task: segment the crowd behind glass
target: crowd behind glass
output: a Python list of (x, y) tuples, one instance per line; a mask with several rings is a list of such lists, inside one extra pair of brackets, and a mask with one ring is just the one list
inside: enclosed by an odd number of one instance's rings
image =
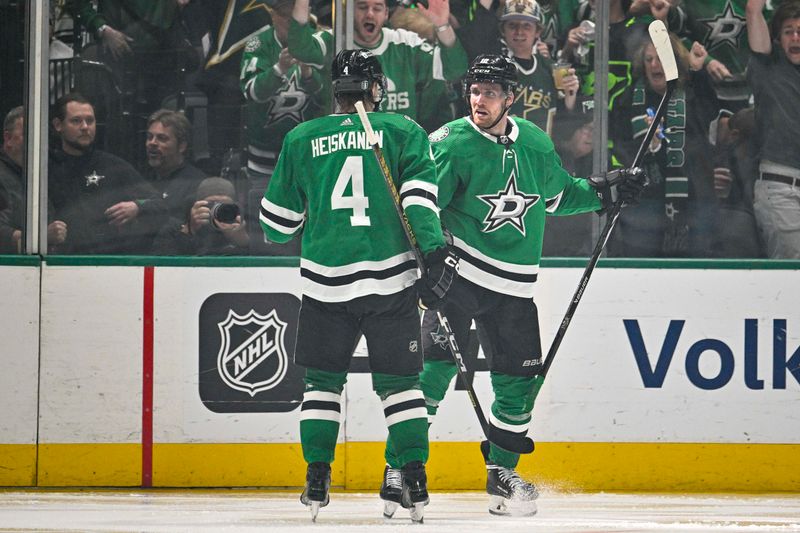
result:
[[(59, 0), (50, 5), (50, 149), (48, 169), (48, 254), (183, 255), (299, 255), (298, 242), (281, 245), (266, 242), (258, 223), (259, 204), (287, 132), (300, 122), (330, 113), (331, 5), (325, 1), (273, 0), (262, 2), (227, 0)], [(608, 168), (629, 166), (667, 83), (646, 30), (655, 17), (666, 22), (679, 65), (679, 86), (644, 161), (651, 182), (639, 204), (625, 209), (607, 250), (610, 256), (678, 258), (800, 258), (800, 0), (609, 0), (608, 54)], [(460, 79), (468, 62), (481, 53), (505, 53), (517, 64), (520, 83), (511, 113), (534, 122), (551, 136), (566, 169), (580, 177), (592, 173), (594, 144), (595, 38), (607, 30), (596, 26), (595, 0), (417, 0), (356, 0), (354, 22), (356, 45), (374, 49), (389, 79), (384, 110), (407, 113), (429, 132), (466, 112)], [(0, 254), (23, 253), (26, 185), (22, 62), (24, 42), (13, 39), (1, 58), (0, 97), (4, 133), (0, 162)], [(592, 248), (593, 215), (548, 219), (544, 256), (588, 256)], [(21, 36), (25, 16), (23, 3), (7, 2), (0, 8), (4, 35)], [(411, 63), (399, 65), (392, 58), (391, 43), (414, 47)]]

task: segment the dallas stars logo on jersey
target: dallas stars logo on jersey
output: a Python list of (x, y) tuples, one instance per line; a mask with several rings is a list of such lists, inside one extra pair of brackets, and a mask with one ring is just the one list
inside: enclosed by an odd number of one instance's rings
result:
[(488, 233), (497, 230), (507, 223), (519, 231), (523, 236), (526, 234), (524, 218), (530, 208), (538, 202), (540, 195), (536, 194), (527, 194), (518, 190), (516, 180), (516, 170), (512, 169), (504, 189), (499, 191), (495, 194), (477, 195), (479, 199), (489, 205), (491, 209), (483, 221), (485, 225), (483, 231)]
[(708, 33), (706, 39), (708, 44), (707, 49), (710, 54), (716, 49), (727, 44), (733, 48), (738, 48), (740, 39), (746, 27), (746, 19), (736, 14), (730, 0), (725, 3), (724, 11), (713, 18), (701, 19), (698, 21), (708, 28)]
[(301, 88), (298, 79), (299, 71), (295, 70), (290, 74), (288, 79), (284, 86), (272, 97), (268, 101), (267, 119), (265, 128), (285, 118), (292, 120), (297, 123), (305, 121), (304, 111), (308, 108), (311, 99), (309, 94)]

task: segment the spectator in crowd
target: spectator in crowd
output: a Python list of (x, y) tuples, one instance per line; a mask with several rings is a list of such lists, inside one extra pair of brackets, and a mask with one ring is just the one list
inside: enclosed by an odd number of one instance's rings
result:
[(206, 177), (204, 173), (189, 162), (191, 124), (182, 112), (164, 109), (160, 109), (149, 116), (145, 147), (146, 151), (148, 170), (145, 174), (145, 178), (158, 193), (158, 197), (141, 199), (126, 207), (141, 217), (154, 217), (159, 225), (166, 221), (166, 217), (180, 217), (192, 199), (199, 183)]
[[(682, 37), (687, 47), (691, 47), (695, 42), (699, 42), (709, 53), (705, 60), (704, 67), (711, 78), (714, 90), (727, 116), (748, 106), (751, 95), (751, 91), (745, 78), (745, 70), (748, 63), (750, 51), (748, 43), (745, 11), (747, 0), (712, 0), (708, 1), (673, 2), (668, 18), (670, 30)], [(772, 14), (771, 1), (766, 3), (762, 14), (768, 19)]]
[(294, 0), (278, 0), (271, 10), (273, 25), (247, 43), (242, 59), (240, 85), (247, 103), (247, 115), (248, 170), (251, 179), (264, 180), (259, 184), (261, 193), (266, 187), (266, 180), (272, 174), (284, 136), (299, 123), (322, 114), (321, 95), (322, 84), (320, 70), (298, 61), (288, 51), (287, 40)]
[(93, 105), (81, 94), (71, 93), (61, 98), (56, 104), (52, 124), (60, 142), (50, 154), (48, 182), (49, 197), (53, 205), (55, 218), (65, 222), (68, 236), (57, 252), (71, 254), (115, 254), (146, 253), (152, 246), (153, 228), (138, 219), (127, 206), (129, 202), (156, 197), (157, 193), (129, 163), (116, 156), (95, 148), (96, 134), (96, 123)]
[(468, 34), (474, 34), (480, 31), (494, 36), (495, 42), (491, 47), (509, 58), (517, 68), (519, 83), (510, 113), (533, 122), (548, 133), (552, 135), (553, 121), (558, 107), (569, 112), (574, 110), (579, 87), (579, 82), (574, 69), (569, 68), (564, 76), (559, 76), (557, 88), (547, 45), (540, 38), (544, 18), (539, 4), (534, 0), (509, 0), (505, 2), (499, 21), (494, 14), (485, 15), (463, 26), (461, 30)]
[(714, 233), (714, 256), (726, 258), (757, 258), (763, 255), (762, 248), (753, 211), (753, 190), (757, 175), (755, 114), (753, 108), (744, 108), (730, 117), (725, 137), (720, 138), (715, 148), (714, 183), (715, 194), (719, 202), (719, 215)]
[(128, 91), (133, 89), (137, 103), (144, 107), (143, 111), (148, 114), (159, 107), (164, 97), (175, 93), (182, 86), (179, 74), (195, 67), (199, 60), (181, 21), (181, 11), (191, 0), (100, 0), (96, 3), (90, 0), (69, 0), (67, 4), (70, 12), (90, 34), (94, 35), (100, 46), (88, 47), (81, 53), (85, 59), (97, 59), (109, 65), (116, 74), (118, 85)]
[[(568, 114), (556, 121), (553, 136), (553, 141), (565, 170), (574, 177), (588, 176), (592, 174), (593, 168), (592, 162), (594, 126), (593, 117), (594, 101), (590, 99), (582, 100), (575, 113)], [(589, 212), (571, 216), (554, 216), (548, 218), (544, 228), (542, 256), (550, 257), (590, 256), (594, 244), (591, 240), (592, 226), (597, 217)]]
[(204, 179), (195, 190), (194, 203), (178, 218), (172, 217), (158, 233), (153, 243), (153, 254), (160, 255), (202, 256), (207, 255), (248, 255), (248, 237), (245, 223), (235, 201), (236, 195), (234, 185), (228, 180), (218, 177), (210, 177)]
[[(424, 41), (418, 34), (402, 29), (392, 29), (384, 27), (390, 15), (386, 0), (359, 0), (355, 3), (354, 28), (354, 41), (359, 47), (370, 50), (379, 60), (386, 76), (387, 84), (386, 101), (383, 110), (403, 113), (420, 122), (425, 122), (425, 117), (419, 116), (419, 97), (416, 88), (424, 87), (433, 80), (455, 81), (465, 72), (468, 65), (466, 54), (450, 23), (449, 0), (429, 0), (427, 8), (417, 3), (417, 9), (430, 19), (436, 30), (438, 44), (432, 45)], [(317, 32), (308, 24), (309, 14), (309, 0), (296, 0), (292, 23), (289, 32), (289, 50), (293, 56), (304, 62), (318, 65), (329, 64), (334, 50), (332, 34), (325, 31)]]
[[(652, 20), (652, 16), (643, 17), (637, 14), (629, 12), (632, 6), (631, 0), (609, 0), (608, 82), (609, 110), (614, 108), (616, 98), (620, 96), (631, 83), (631, 59), (636, 51), (647, 38), (647, 24)], [(564, 44), (561, 51), (561, 59), (575, 68), (580, 79), (581, 94), (588, 96), (593, 95), (595, 79), (594, 70), (594, 24), (587, 26), (587, 22), (594, 22), (594, 0), (581, 2), (574, 18), (574, 25), (566, 34)]]
[[(707, 73), (701, 69), (705, 58), (699, 45), (691, 55), (675, 36), (671, 35), (672, 46), (678, 63), (679, 81), (668, 103), (665, 121), (646, 152), (643, 162), (651, 183), (642, 196), (640, 204), (629, 208), (620, 219), (609, 250), (623, 256), (642, 257), (675, 257), (708, 256), (711, 248), (710, 239), (716, 203), (713, 187), (707, 125), (716, 114), (719, 107), (710, 89)], [(620, 98), (610, 117), (610, 132), (617, 156), (623, 165), (631, 164), (649, 125), (649, 114), (656, 110), (666, 89), (667, 83), (663, 68), (653, 45), (648, 39), (633, 58), (635, 81)]]
[(273, 172), (285, 135), (298, 124), (324, 113), (323, 83), (320, 69), (298, 61), (288, 52), (287, 41), (294, 0), (278, 0), (271, 8), (272, 23), (267, 29), (247, 43), (242, 59), (240, 85), (246, 101), (247, 174), (249, 185), (247, 210), (253, 242), (253, 252), (274, 255), (299, 255), (299, 240), (286, 245), (266, 243), (258, 224), (251, 223), (258, 220), (260, 200)]
[[(0, 152), (0, 254), (18, 254), (22, 252), (22, 240), (26, 209), (24, 165), (24, 110), (22, 106), (15, 107), (6, 115), (3, 125), (3, 143)], [(66, 226), (63, 221), (55, 220), (48, 225), (48, 242), (52, 245), (57, 245), (63, 242), (66, 236)]]
[(759, 178), (754, 187), (754, 209), (757, 222), (763, 237), (767, 257), (800, 259), (800, 4), (797, 0), (785, 1), (775, 10), (770, 29), (763, 15), (765, 0), (748, 0), (746, 12), (748, 39), (752, 51), (748, 71), (748, 77), (754, 96), (759, 145)]

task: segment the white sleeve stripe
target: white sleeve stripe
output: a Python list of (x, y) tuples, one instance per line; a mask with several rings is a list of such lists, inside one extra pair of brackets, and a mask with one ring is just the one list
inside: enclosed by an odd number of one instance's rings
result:
[(292, 235), (298, 230), (298, 226), (290, 227), (284, 226), (268, 218), (262, 213), (258, 216), (260, 221), (271, 228), (277, 231), (288, 235)]
[(545, 200), (546, 208), (546, 213), (554, 213), (557, 209), (560, 204), (561, 200), (563, 196), (563, 190), (559, 194), (554, 197)]
[(419, 180), (410, 180), (403, 183), (400, 189), (401, 194), (414, 189), (421, 189), (428, 192), (438, 196), (438, 186), (435, 184)]
[(305, 213), (297, 212), (285, 208), (273, 203), (266, 198), (262, 198), (261, 203), (261, 208), (280, 217), (281, 217), (291, 221), (302, 222), (305, 216)]
[(408, 209), (408, 207), (414, 205), (422, 207), (429, 209), (435, 213), (438, 218), (440, 210), (437, 205), (428, 199), (419, 197), (412, 196), (408, 196), (402, 200), (402, 204), (403, 210)]

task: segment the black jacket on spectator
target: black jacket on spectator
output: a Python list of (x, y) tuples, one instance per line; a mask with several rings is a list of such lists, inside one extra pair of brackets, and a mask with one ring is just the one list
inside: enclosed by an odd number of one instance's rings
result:
[(22, 229), (24, 225), (24, 216), (26, 202), (21, 168), (4, 153), (0, 149), (0, 254), (17, 254), (17, 249), (12, 240), (14, 230)]
[(164, 178), (159, 178), (156, 173), (151, 170), (145, 176), (146, 181), (156, 190), (157, 194), (155, 198), (137, 199), (140, 209), (139, 216), (153, 219), (159, 227), (163, 226), (170, 217), (177, 218), (182, 218), (194, 201), (195, 192), (201, 181), (207, 177), (204, 172), (190, 164), (186, 163)]
[(154, 240), (153, 249), (153, 255), (192, 256), (205, 256), (209, 255), (220, 256), (233, 256), (248, 255), (249, 252), (247, 248), (237, 246), (229, 241), (222, 233), (210, 226), (204, 226), (197, 235), (184, 230), (185, 222), (175, 218), (170, 218), (168, 222), (159, 232)]
[(67, 225), (67, 239), (56, 252), (68, 254), (127, 254), (148, 253), (155, 231), (154, 226), (138, 217), (132, 222), (118, 227), (110, 225), (104, 211), (119, 202), (156, 197), (156, 192), (129, 163), (114, 155), (95, 149), (78, 157), (69, 155), (59, 149), (50, 153), (48, 183), (49, 194), (54, 210), (54, 219), (63, 220)]

